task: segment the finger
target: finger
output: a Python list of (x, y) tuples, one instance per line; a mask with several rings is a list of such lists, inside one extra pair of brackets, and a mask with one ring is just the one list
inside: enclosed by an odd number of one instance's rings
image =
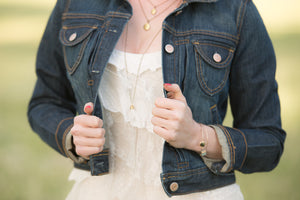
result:
[(83, 157), (89, 157), (91, 155), (96, 154), (102, 151), (103, 150), (103, 146), (101, 147), (94, 147), (80, 146), (76, 146), (76, 148), (75, 149), (77, 154)]
[(175, 99), (171, 99), (160, 97), (155, 100), (155, 106), (159, 108), (169, 109), (171, 110), (175, 110), (179, 108), (183, 108), (187, 105), (183, 102)]
[(170, 98), (174, 99), (184, 102), (186, 102), (186, 100), (178, 84), (174, 84), (166, 83), (164, 85), (165, 90), (168, 91), (168, 96), (167, 94), (168, 98)]
[(176, 117), (174, 113), (174, 111), (167, 109), (156, 107), (155, 106), (152, 110), (152, 112), (153, 116), (158, 117), (165, 119), (176, 119)]
[(77, 137), (73, 137), (73, 142), (75, 145), (76, 146), (82, 146), (97, 147), (101, 147), (103, 146), (105, 142), (105, 138), (104, 137), (100, 138), (92, 138), (76, 136)]
[(105, 134), (105, 130), (102, 128), (93, 128), (78, 126), (73, 126), (71, 130), (70, 129), (70, 133), (74, 136), (86, 137), (91, 138), (104, 138)]
[(91, 102), (89, 102), (85, 104), (84, 107), (84, 112), (88, 115), (92, 115), (92, 114), (94, 107), (93, 103)]
[(157, 117), (152, 117), (151, 122), (154, 126), (157, 126), (167, 129), (167, 130), (172, 128), (173, 127), (172, 122), (172, 121)]
[(74, 125), (80, 125), (84, 127), (99, 128), (101, 128), (103, 126), (103, 122), (99, 117), (87, 115), (79, 115), (74, 118)]
[(168, 142), (170, 142), (174, 141), (174, 136), (171, 134), (170, 133), (168, 130), (162, 127), (158, 126), (154, 126), (153, 128), (153, 132), (155, 133)]

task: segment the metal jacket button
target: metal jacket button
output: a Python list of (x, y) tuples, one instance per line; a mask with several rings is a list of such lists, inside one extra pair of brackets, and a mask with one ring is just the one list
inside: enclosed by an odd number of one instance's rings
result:
[(170, 54), (174, 52), (174, 48), (173, 45), (169, 44), (165, 45), (165, 51)]
[(178, 190), (179, 186), (177, 182), (172, 182), (170, 185), (170, 189), (172, 192), (176, 192)]
[(75, 40), (77, 36), (77, 33), (75, 32), (71, 34), (69, 38), (70, 43), (71, 42)]
[(213, 58), (215, 62), (220, 63), (222, 60), (222, 58), (220, 54), (216, 52), (215, 54), (214, 52)]

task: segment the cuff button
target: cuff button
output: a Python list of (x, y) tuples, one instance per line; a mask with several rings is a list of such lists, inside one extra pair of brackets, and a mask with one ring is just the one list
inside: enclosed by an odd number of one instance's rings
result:
[(170, 189), (172, 192), (176, 192), (179, 188), (179, 186), (177, 182), (172, 182), (170, 185)]

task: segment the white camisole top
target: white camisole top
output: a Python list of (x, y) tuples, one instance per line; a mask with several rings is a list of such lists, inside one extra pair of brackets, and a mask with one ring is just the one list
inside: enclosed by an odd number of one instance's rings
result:
[[(124, 52), (116, 50), (114, 50), (110, 58), (102, 78), (98, 93), (102, 103), (104, 127), (106, 131), (106, 145), (109, 145), (110, 151), (110, 174), (99, 176), (91, 176), (90, 172), (74, 168), (69, 176), (69, 180), (74, 180), (75, 183), (66, 200), (162, 200), (166, 200), (170, 199), (164, 192), (160, 179), (162, 155), (164, 140), (153, 132), (151, 121), (152, 113), (154, 102), (157, 97), (163, 97), (163, 83), (161, 61), (161, 52), (149, 53), (144, 55), (139, 72), (137, 82), (136, 80), (138, 68), (143, 54), (126, 53), (127, 67), (127, 71), (125, 65)], [(242, 200), (243, 196), (237, 183), (224, 187), (204, 192), (195, 193), (172, 197), (171, 199), (177, 200)], [(130, 110), (131, 102), (135, 106), (135, 110)], [(135, 86), (136, 87), (135, 98), (132, 97)]]

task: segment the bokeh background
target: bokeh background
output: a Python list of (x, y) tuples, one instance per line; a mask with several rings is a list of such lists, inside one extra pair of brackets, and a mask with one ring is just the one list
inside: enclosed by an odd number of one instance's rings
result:
[[(72, 168), (72, 163), (55, 152), (43, 143), (36, 134), (32, 132), (28, 124), (26, 116), (27, 105), (33, 89), (36, 78), (34, 70), (36, 51), (50, 13), (56, 1), (52, 0), (43, 1), (39, 0), (0, 0), (0, 7), (0, 137), (0, 199), (7, 200), (41, 200), (64, 199), (72, 186), (72, 182), (67, 181), (69, 172)], [(237, 178), (246, 200), (300, 200), (300, 172), (299, 168), (300, 164), (299, 154), (300, 148), (300, 103), (300, 61), (300, 0), (254, 0), (264, 20), (274, 45), (277, 55), (278, 67), (276, 77), (279, 83), (279, 92), (281, 100), (283, 126), (288, 134), (285, 146), (285, 151), (279, 166), (270, 173), (259, 173), (248, 175), (237, 173)], [(230, 125), (231, 120), (230, 113), (226, 119), (226, 124)]]

